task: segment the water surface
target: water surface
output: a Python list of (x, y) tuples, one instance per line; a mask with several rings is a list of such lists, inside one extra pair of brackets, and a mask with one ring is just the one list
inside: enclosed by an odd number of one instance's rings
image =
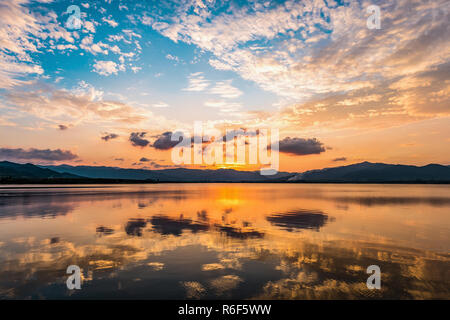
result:
[[(257, 184), (154, 184), (148, 185), (61, 186), (0, 186), (0, 299), (109, 298), (186, 299), (355, 299), (392, 298), (411, 299), (450, 298), (450, 185)], [(83, 270), (82, 290), (68, 290), (66, 286), (66, 268), (74, 263)], [(381, 290), (369, 290), (366, 285), (368, 265), (378, 265), (382, 271)]]

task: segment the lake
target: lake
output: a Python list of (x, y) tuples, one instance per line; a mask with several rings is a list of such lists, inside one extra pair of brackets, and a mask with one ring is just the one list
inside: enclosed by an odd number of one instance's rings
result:
[[(150, 184), (146, 185), (33, 186), (0, 186), (0, 299), (72, 299), (101, 298), (178, 299), (427, 299), (435, 298), (450, 299), (450, 185), (313, 184)], [(68, 265), (77, 265), (83, 270), (81, 290), (69, 290), (66, 285)], [(368, 289), (366, 283), (368, 277), (367, 268), (375, 264), (381, 269), (381, 290)]]

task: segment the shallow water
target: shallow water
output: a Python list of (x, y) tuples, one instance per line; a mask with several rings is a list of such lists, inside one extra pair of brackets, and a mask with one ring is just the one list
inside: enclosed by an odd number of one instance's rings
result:
[[(328, 299), (381, 298), (426, 299), (433, 298), (450, 299), (450, 185), (302, 184), (154, 184), (150, 185), (59, 186), (0, 186), (0, 299), (101, 298), (200, 299)], [(70, 265), (77, 265), (84, 271), (81, 290), (68, 290), (66, 268)], [(366, 268), (377, 264), (381, 270), (381, 290), (368, 290)]]

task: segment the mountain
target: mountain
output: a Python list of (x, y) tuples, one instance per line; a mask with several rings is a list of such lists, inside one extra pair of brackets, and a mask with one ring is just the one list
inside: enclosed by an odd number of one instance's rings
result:
[(44, 179), (67, 178), (82, 178), (73, 174), (62, 172), (57, 172), (46, 168), (42, 168), (35, 165), (29, 163), (25, 164), (19, 164), (7, 161), (0, 161), (0, 178), (3, 179)]
[(48, 166), (44, 167), (60, 173), (65, 172), (81, 176), (93, 178), (128, 179), (144, 180), (149, 179), (165, 182), (264, 182), (285, 181), (294, 174), (292, 173), (280, 172), (272, 176), (264, 176), (260, 175), (259, 171), (239, 171), (231, 169), (204, 170), (198, 169), (189, 169), (183, 168), (155, 170), (135, 169), (127, 169), (115, 167), (95, 166), (78, 166), (61, 165), (57, 166)]
[(156, 170), (134, 169), (127, 169), (115, 167), (97, 166), (72, 166), (68, 165), (50, 166), (38, 166), (31, 164), (20, 164), (4, 161), (0, 165), (0, 183), (142, 183), (158, 181), (163, 182), (297, 182), (301, 183), (316, 182), (359, 183), (450, 183), (450, 166), (431, 164), (423, 166), (398, 165), (364, 162), (345, 166), (306, 171), (301, 173), (293, 173), (281, 172), (272, 176), (263, 176), (257, 171), (239, 171), (231, 169), (206, 170), (181, 168)]
[(34, 165), (29, 163), (25, 164), (20, 164), (6, 161), (2, 161), (0, 164), (0, 183), (5, 184), (20, 184), (24, 183), (43, 184), (51, 183), (62, 184), (79, 184), (114, 183), (130, 183), (143, 182), (148, 183), (154, 181), (148, 180), (137, 180), (115, 179), (96, 179), (88, 178), (63, 171), (59, 172), (46, 168)]
[(312, 170), (301, 173), (287, 179), (290, 182), (378, 182), (406, 182), (410, 183), (425, 182), (450, 182), (450, 167), (437, 164), (431, 164), (424, 166), (397, 165), (378, 163), (364, 162), (345, 166), (326, 168), (318, 170)]

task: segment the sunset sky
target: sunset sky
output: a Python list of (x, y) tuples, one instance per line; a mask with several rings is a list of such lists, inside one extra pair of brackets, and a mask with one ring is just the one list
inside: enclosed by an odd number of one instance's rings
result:
[[(178, 130), (192, 130), (195, 120), (221, 130), (275, 128), (280, 131), (280, 171), (297, 171), (349, 164), (364, 161), (424, 165), (430, 163), (450, 164), (450, 2), (446, 0), (337, 1), (333, 0), (247, 1), (186, 0), (182, 1), (99, 1), (1, 0), (0, 8), (0, 160), (46, 164), (97, 165), (155, 169), (174, 167), (166, 137)], [(378, 5), (381, 10), (381, 29), (368, 29), (369, 5)], [(75, 30), (67, 23), (73, 13), (65, 13), (71, 4), (80, 7), (81, 27)]]

